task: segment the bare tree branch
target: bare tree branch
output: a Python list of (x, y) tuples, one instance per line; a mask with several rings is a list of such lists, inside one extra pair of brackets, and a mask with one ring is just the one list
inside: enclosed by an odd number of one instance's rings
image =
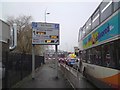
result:
[[(16, 47), (15, 52), (27, 53), (31, 54), (32, 48), (32, 31), (30, 22), (32, 19), (32, 17), (30, 16), (20, 16), (16, 18), (12, 17), (8, 17), (7, 23), (8, 22), (12, 27), (13, 23), (16, 23), (17, 25), (17, 32), (18, 36), (17, 39), (18, 37), (17, 45), (17, 49)], [(38, 47), (36, 44), (35, 48), (36, 54), (39, 55), (40, 55), (40, 54), (43, 50), (45, 48), (41, 48), (40, 44)]]

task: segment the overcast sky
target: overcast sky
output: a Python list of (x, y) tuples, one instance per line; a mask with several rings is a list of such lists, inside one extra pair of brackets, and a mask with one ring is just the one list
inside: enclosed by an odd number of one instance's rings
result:
[(85, 23), (95, 10), (98, 6), (102, 0), (91, 0), (93, 1), (87, 0), (38, 0), (40, 1), (34, 0), (24, 0), (27, 2), (25, 2), (22, 0), (3, 0), (0, 4), (0, 19), (6, 21), (6, 20), (8, 16), (12, 16), (17, 17), (21, 15), (30, 15), (33, 17), (33, 21), (37, 21), (42, 22), (44, 21), (45, 17), (44, 13), (45, 13), (45, 9), (47, 8), (47, 12), (51, 13), (46, 17), (47, 18), (47, 22), (52, 23), (59, 23), (60, 25), (60, 42), (59, 49), (64, 50), (70, 51), (74, 51), (74, 47), (77, 46), (78, 46), (78, 34), (79, 28), (85, 24)]

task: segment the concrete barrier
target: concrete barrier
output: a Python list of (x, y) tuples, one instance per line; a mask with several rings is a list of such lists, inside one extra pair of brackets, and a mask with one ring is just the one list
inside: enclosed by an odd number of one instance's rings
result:
[(68, 66), (64, 64), (60, 64), (60, 68), (62, 72), (63, 72), (65, 76), (72, 85), (74, 88), (79, 88), (79, 84), (78, 86), (79, 82), (78, 75), (77, 76), (77, 71), (72, 68), (73, 67), (68, 67)]

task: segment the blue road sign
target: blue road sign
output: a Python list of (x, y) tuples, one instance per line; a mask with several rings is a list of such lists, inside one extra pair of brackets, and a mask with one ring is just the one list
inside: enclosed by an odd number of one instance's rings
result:
[(32, 28), (37, 28), (37, 23), (36, 22), (32, 22)]
[(55, 24), (55, 29), (59, 29), (59, 24)]

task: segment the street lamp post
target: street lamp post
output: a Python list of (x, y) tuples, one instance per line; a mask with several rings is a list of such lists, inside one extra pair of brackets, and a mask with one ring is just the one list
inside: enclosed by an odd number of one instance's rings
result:
[[(45, 10), (44, 17), (45, 15), (44, 20), (46, 24), (46, 15), (51, 14), (48, 12), (47, 14), (47, 7)], [(46, 46), (45, 53), (47, 53), (46, 50), (48, 50), (48, 46)], [(45, 46), (44, 45), (44, 47), (45, 47)]]
[[(56, 64), (56, 72), (57, 70), (56, 75), (56, 79), (58, 79), (58, 61), (57, 56), (58, 58), (57, 54), (58, 50), (57, 49), (57, 45), (55, 45), (55, 50), (56, 54), (55, 52)], [(45, 24), (46, 22), (46, 15), (50, 14), (51, 13), (47, 13), (47, 7), (45, 10)]]
[(45, 24), (46, 22), (46, 15), (47, 15), (51, 13), (47, 13), (47, 9), (46, 7), (45, 14)]

